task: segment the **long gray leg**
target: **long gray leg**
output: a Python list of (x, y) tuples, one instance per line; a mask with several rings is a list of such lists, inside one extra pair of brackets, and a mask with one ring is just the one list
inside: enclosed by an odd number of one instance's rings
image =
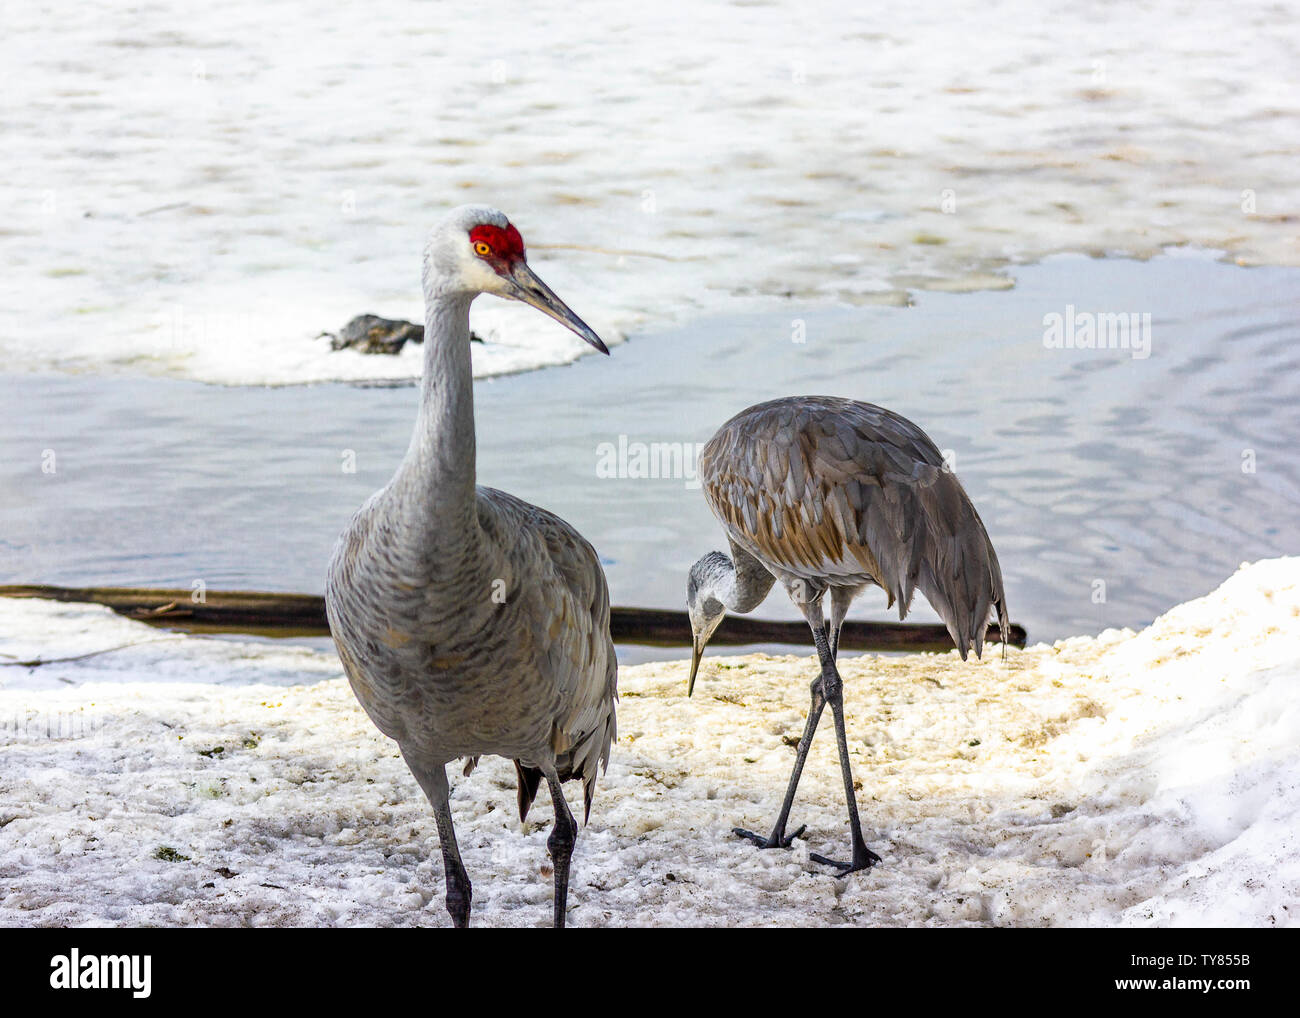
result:
[(553, 767), (545, 771), (554, 806), (555, 823), (547, 844), (554, 865), (554, 928), (565, 928), (570, 863), (577, 832), (576, 822), (569, 808), (556, 772)]
[(797, 754), (782, 807), (771, 834), (765, 839), (753, 832), (740, 828), (733, 828), (733, 833), (752, 841), (763, 848), (788, 848), (794, 840), (802, 835), (807, 826), (802, 826), (787, 838), (785, 830), (807, 755), (826, 702), (821, 690), (822, 682), (820, 676), (811, 683), (811, 703), (805, 728), (797, 748)]
[[(753, 842), (762, 848), (789, 848), (793, 841), (802, 835), (807, 827), (803, 826), (787, 837), (785, 833), (788, 818), (811, 744), (826, 702), (822, 690), (823, 681), (820, 675), (811, 685), (811, 702), (805, 729), (798, 745), (796, 759), (789, 781), (782, 807), (771, 833), (767, 838), (742, 828), (733, 828), (733, 833)], [(789, 587), (792, 599), (805, 615), (811, 628), (823, 625), (822, 598), (824, 591), (810, 592), (803, 584)]]
[(832, 660), (837, 660), (840, 634), (843, 623), (852, 602), (862, 590), (864, 586), (852, 587), (837, 586), (830, 588), (831, 600), (831, 609), (828, 630), (830, 652)]
[(840, 867), (842, 871), (837, 875), (842, 877), (851, 872), (866, 869), (882, 860), (866, 846), (862, 836), (848, 750), (842, 695), (843, 684), (829, 646), (824, 626), (814, 626), (813, 633), (823, 670), (821, 678), (823, 693), (832, 710), (848, 809), (853, 861), (846, 864), (814, 854), (809, 856), (817, 862)]
[(471, 885), (459, 854), (449, 802), (449, 789), (444, 765), (429, 767), (415, 760), (403, 750), (403, 757), (433, 806), (443, 859), (446, 891), (446, 907), (456, 928), (468, 927), (471, 904)]

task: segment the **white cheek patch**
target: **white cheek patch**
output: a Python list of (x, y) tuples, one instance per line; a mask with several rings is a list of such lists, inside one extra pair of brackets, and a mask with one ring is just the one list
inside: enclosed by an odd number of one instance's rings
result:
[(505, 293), (505, 288), (503, 279), (485, 259), (475, 255), (471, 247), (467, 247), (466, 254), (462, 259), (461, 270), (462, 277), (465, 281), (487, 293)]

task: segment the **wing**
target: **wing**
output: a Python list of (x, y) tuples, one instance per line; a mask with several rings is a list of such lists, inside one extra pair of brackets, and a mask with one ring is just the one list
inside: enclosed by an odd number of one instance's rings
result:
[(705, 446), (700, 455), (700, 476), (706, 500), (733, 539), (770, 567), (793, 575), (848, 584), (870, 580), (883, 588), (903, 619), (918, 587), (943, 620), (964, 659), (971, 645), (980, 655), (987, 621), (995, 609), (1006, 638), (1007, 619), (1002, 578), (996, 554), (978, 515), (955, 475), (946, 469), (942, 455), (926, 434), (905, 418), (872, 404), (827, 397), (795, 397), (753, 406), (726, 423)]
[[(531, 625), (541, 657), (537, 667), (554, 681), (556, 695), (552, 739), (560, 779), (581, 778), (588, 814), (598, 772), (606, 768), (616, 732), (617, 662), (610, 630), (610, 611), (607, 581), (595, 550), (572, 526), (553, 514), (495, 489), (479, 488), (481, 498), (488, 498), (500, 515), (498, 522), (513, 527), (519, 546), (537, 549), (531, 564), (539, 580), (530, 606)], [(522, 783), (519, 806), (526, 812)]]

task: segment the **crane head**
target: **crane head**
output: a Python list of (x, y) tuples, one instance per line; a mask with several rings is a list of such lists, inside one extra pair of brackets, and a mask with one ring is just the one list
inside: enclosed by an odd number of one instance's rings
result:
[(566, 327), (603, 354), (609, 353), (605, 343), (528, 267), (524, 243), (519, 232), (503, 213), (487, 206), (467, 205), (453, 210), (435, 230), (425, 251), (425, 291), (488, 293), (529, 304)]
[(688, 697), (692, 695), (697, 673), (704, 649), (726, 614), (723, 591), (730, 577), (734, 577), (734, 568), (728, 558), (720, 552), (710, 552), (693, 565), (688, 576), (687, 593), (687, 611), (692, 631), (692, 659), (688, 685)]

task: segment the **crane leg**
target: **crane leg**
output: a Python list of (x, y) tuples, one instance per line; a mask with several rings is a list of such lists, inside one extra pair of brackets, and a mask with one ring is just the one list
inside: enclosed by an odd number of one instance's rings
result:
[(449, 802), (449, 789), (444, 765), (429, 767), (407, 755), (403, 749), (404, 759), (434, 808), (435, 818), (443, 860), (446, 891), (446, 907), (456, 928), (467, 928), (471, 904), (471, 885), (459, 854)]
[(868, 848), (863, 840), (848, 750), (842, 695), (843, 684), (828, 643), (824, 627), (815, 627), (814, 636), (823, 669), (821, 679), (823, 694), (831, 707), (835, 725), (840, 762), (848, 809), (852, 854), (852, 861), (846, 864), (813, 853), (809, 857), (822, 864), (839, 867), (842, 871), (836, 875), (842, 877), (852, 872), (867, 869), (881, 861), (880, 857)]
[[(843, 623), (853, 601), (863, 588), (837, 586), (831, 588), (831, 610), (827, 631), (831, 660), (837, 661), (840, 635)], [(809, 621), (815, 632), (816, 624), (814, 619), (810, 618)]]
[(805, 728), (797, 748), (797, 754), (782, 807), (771, 834), (766, 838), (742, 828), (733, 828), (733, 833), (752, 841), (762, 848), (789, 848), (794, 840), (802, 835), (806, 828), (802, 826), (788, 837), (785, 832), (788, 819), (810, 746), (826, 703), (822, 690), (822, 681), (820, 676), (811, 683), (811, 703)]
[(570, 863), (577, 832), (576, 822), (569, 808), (556, 772), (552, 767), (545, 771), (555, 810), (555, 824), (546, 844), (554, 865), (554, 928), (565, 928)]
[[(796, 758), (781, 810), (771, 833), (767, 838), (741, 828), (733, 828), (733, 833), (752, 841), (762, 848), (789, 848), (793, 841), (805, 832), (806, 824), (787, 837), (785, 832), (788, 818), (811, 744), (827, 701), (824, 695), (823, 677), (819, 675), (810, 686), (811, 702), (804, 732), (798, 744)], [(819, 594), (812, 598), (802, 597), (796, 600), (814, 633), (825, 623), (822, 613), (822, 596)], [(831, 626), (833, 639), (837, 642), (839, 627), (848, 604), (837, 587), (833, 596), (835, 607)], [(839, 606), (843, 599), (844, 610)]]

